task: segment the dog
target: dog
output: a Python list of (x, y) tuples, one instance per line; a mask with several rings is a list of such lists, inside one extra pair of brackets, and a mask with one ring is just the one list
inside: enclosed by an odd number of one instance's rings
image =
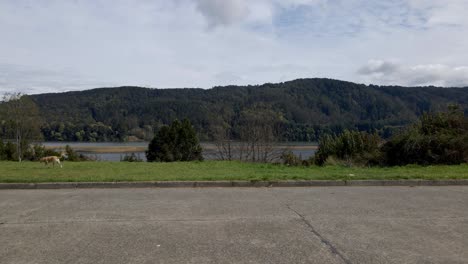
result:
[(43, 163), (47, 166), (51, 162), (54, 167), (56, 163), (61, 167), (59, 168), (63, 168), (61, 163), (60, 161), (60, 157), (54, 156), (47, 156), (42, 158), (41, 157), (40, 162), (45, 162)]

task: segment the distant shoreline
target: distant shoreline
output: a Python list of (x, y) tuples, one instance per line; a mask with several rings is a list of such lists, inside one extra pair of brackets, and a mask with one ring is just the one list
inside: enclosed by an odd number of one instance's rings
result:
[[(120, 153), (139, 152), (143, 152), (148, 148), (144, 147), (135, 147), (127, 146), (129, 147), (121, 146), (82, 146), (78, 147), (72, 147), (75, 151), (79, 152), (100, 153)], [(63, 146), (45, 146), (46, 149), (62, 149), (65, 147)]]
[[(142, 146), (123, 146), (101, 145), (104, 144), (111, 144), (115, 142), (48, 142), (42, 142), (45, 146), (46, 149), (63, 149), (66, 145), (70, 145), (74, 150), (78, 152), (95, 153), (121, 153), (142, 152), (146, 152), (148, 142), (137, 142), (146, 144)], [(274, 147), (277, 150), (283, 149), (288, 150), (317, 150), (319, 146), (311, 144), (317, 144), (315, 143), (308, 143), (312, 145), (286, 145), (289, 144), (294, 144), (294, 142), (288, 142), (283, 144), (281, 143), (276, 144)], [(203, 149), (212, 151), (216, 151), (216, 147), (214, 143), (210, 142), (201, 143)], [(47, 145), (47, 143), (52, 143), (52, 145)], [(87, 145), (78, 145), (83, 143)], [(119, 141), (114, 143), (119, 144)], [(122, 142), (124, 144), (128, 142), (126, 142)], [(298, 144), (302, 144), (299, 141)], [(95, 143), (95, 146), (91, 145)], [(134, 142), (129, 142), (130, 143), (136, 143)]]

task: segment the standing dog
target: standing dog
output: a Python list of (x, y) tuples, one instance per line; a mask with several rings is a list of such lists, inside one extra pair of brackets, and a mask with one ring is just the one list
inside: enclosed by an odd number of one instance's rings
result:
[(56, 163), (62, 168), (62, 165), (60, 161), (60, 157), (54, 156), (47, 156), (42, 158), (41, 157), (40, 162), (45, 162), (43, 163), (47, 166), (51, 162), (54, 167)]

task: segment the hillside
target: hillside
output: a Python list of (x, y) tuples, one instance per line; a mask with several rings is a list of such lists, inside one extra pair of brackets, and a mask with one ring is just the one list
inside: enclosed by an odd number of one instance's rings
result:
[(276, 84), (266, 84), (255, 86), (233, 86), (215, 87), (211, 89), (153, 89), (137, 87), (100, 88), (86, 91), (32, 95), (33, 99), (38, 105), (45, 122), (42, 130), (46, 140), (85, 141), (107, 141), (151, 138), (155, 129), (176, 119), (189, 118), (194, 125), (202, 140), (213, 139), (215, 128), (231, 126), (235, 138), (237, 122), (243, 111), (265, 109), (272, 111), (281, 118), (281, 141), (313, 141), (326, 132), (338, 132), (346, 128), (354, 128), (370, 131), (377, 131), (384, 136), (390, 135), (393, 131), (414, 121), (424, 112), (445, 110), (448, 104), (453, 103), (460, 104), (468, 114), (468, 88), (409, 87), (364, 85), (329, 79), (300, 79)]

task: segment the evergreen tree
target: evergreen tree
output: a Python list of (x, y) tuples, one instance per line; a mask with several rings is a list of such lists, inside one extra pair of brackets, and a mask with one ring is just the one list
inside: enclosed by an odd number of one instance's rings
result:
[(152, 162), (154, 161), (159, 162), (187, 161), (198, 160), (202, 160), (202, 149), (199, 143), (199, 140), (193, 127), (188, 119), (186, 119), (181, 122), (177, 120), (173, 121), (170, 126), (164, 126), (158, 131), (153, 139), (150, 143), (146, 152), (147, 161)]

